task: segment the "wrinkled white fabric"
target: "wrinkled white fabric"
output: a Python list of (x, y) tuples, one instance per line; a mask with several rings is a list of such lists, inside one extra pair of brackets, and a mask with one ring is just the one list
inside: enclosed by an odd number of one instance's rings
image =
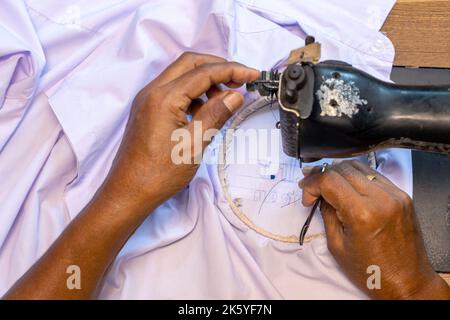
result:
[[(43, 253), (91, 198), (106, 176), (121, 140), (132, 99), (139, 90), (185, 50), (214, 54), (264, 70), (279, 64), (292, 49), (303, 46), (305, 34), (313, 34), (323, 47), (322, 60), (332, 59), (346, 61), (382, 79), (388, 79), (394, 55), (393, 45), (379, 30), (395, 0), (343, 1), (336, 0), (296, 1), (246, 0), (234, 1), (212, 0), (191, 0), (153, 1), (135, 0), (71, 1), (69, 5), (56, 0), (3, 0), (0, 5), (0, 294), (6, 291)], [(121, 298), (210, 298), (333, 298), (366, 298), (343, 274), (326, 248), (325, 240), (312, 241), (300, 253), (298, 246), (268, 240), (247, 228), (230, 213), (218, 182), (216, 166), (203, 164), (188, 188), (168, 201), (150, 215), (123, 248), (109, 271), (100, 297), (106, 299)], [(411, 195), (411, 160), (409, 151), (387, 150), (378, 154), (380, 170)], [(323, 228), (318, 214), (314, 223), (318, 229)]]

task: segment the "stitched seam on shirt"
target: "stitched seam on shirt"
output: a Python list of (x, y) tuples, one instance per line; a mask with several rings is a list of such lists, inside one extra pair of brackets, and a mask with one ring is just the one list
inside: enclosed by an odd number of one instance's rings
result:
[[(382, 59), (382, 57), (375, 55), (371, 54), (368, 52), (352, 46), (334, 37), (320, 31), (313, 27), (307, 23), (302, 22), (302, 24), (310, 28), (315, 30), (324, 36), (341, 44), (346, 46), (347, 47), (366, 55), (377, 59), (383, 62), (392, 63), (393, 63), (393, 61)], [(237, 2), (247, 7), (252, 7), (252, 8), (271, 13), (290, 19), (292, 19), (292, 17), (290, 17), (276, 11), (266, 8), (259, 7), (255, 5), (243, 2), (242, 2), (238, 0)], [(381, 33), (380, 31), (377, 32)]]
[(280, 28), (278, 27), (274, 27), (274, 28), (258, 31), (244, 31), (236, 30), (241, 34), (255, 34), (268, 32), (277, 30), (278, 29)]
[(259, 7), (259, 6), (253, 4), (253, 1), (252, 4), (248, 3), (238, 0), (236, 1), (244, 7), (250, 7), (275, 14), (285, 18), (292, 19), (292, 17), (290, 17), (282, 13), (280, 13), (271, 9)]
[[(45, 14), (26, 4), (25, 3), (26, 8), (31, 11), (43, 18), (59, 26), (63, 27), (67, 27), (67, 24), (55, 21), (55, 20), (49, 17)], [(103, 35), (100, 31), (92, 29), (89, 28), (81, 24), (77, 25), (85, 31), (91, 34), (98, 34)]]

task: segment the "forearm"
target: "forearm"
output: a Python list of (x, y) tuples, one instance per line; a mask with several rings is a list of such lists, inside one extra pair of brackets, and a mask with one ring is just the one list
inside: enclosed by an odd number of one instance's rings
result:
[[(156, 207), (157, 203), (148, 203), (144, 206), (129, 197), (116, 197), (117, 192), (108, 186), (102, 188), (90, 203), (65, 230), (49, 249), (35, 264), (7, 293), (3, 298), (8, 299), (87, 299), (95, 297), (98, 292), (105, 272), (127, 240), (150, 212)], [(70, 275), (67, 268), (74, 265), (80, 268), (80, 289), (74, 288), (70, 289), (66, 283)]]

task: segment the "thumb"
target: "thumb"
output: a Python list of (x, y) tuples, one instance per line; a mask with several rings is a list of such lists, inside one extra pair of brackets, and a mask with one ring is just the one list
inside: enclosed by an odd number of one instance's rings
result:
[(236, 91), (224, 91), (224, 92), (215, 96), (207, 101), (197, 112), (193, 120), (197, 121), (201, 121), (203, 130), (214, 129), (221, 129), (225, 123), (232, 115), (236, 111), (243, 105), (244, 101), (243, 95)]

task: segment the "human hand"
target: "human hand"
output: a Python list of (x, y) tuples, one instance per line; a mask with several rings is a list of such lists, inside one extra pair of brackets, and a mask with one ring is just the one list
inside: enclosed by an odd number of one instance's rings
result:
[[(255, 80), (259, 77), (259, 71), (234, 62), (228, 62), (222, 58), (211, 55), (184, 53), (162, 73), (139, 92), (134, 101), (124, 137), (105, 185), (108, 193), (121, 194), (121, 198), (136, 203), (138, 207), (147, 212), (173, 195), (187, 185), (197, 171), (204, 147), (210, 142), (201, 140), (198, 146), (195, 134), (202, 136), (209, 129), (220, 129), (229, 118), (244, 102), (244, 98), (239, 92), (230, 90), (222, 91), (219, 85), (224, 84), (230, 88), (236, 88), (247, 82)], [(172, 134), (178, 129), (185, 129), (184, 133), (189, 133), (189, 139), (182, 140), (182, 150), (173, 148), (180, 145), (179, 141), (173, 141)], [(184, 159), (188, 158), (188, 163), (176, 163), (181, 159), (173, 159), (180, 156)], [(194, 121), (202, 127), (194, 132)], [(205, 103), (200, 97), (205, 93), (208, 99)], [(192, 115), (192, 123), (188, 119), (188, 115)]]
[[(122, 247), (151, 211), (186, 185), (191, 179), (197, 170), (201, 156), (203, 149), (208, 142), (200, 138), (200, 146), (195, 148), (195, 137), (182, 142), (184, 147), (183, 152), (190, 153), (187, 163), (176, 164), (172, 152), (177, 141), (172, 141), (172, 134), (178, 129), (185, 129), (192, 138), (195, 125), (187, 119), (188, 113), (192, 115), (193, 120), (201, 122), (202, 127), (200, 135), (213, 128), (218, 129), (244, 101), (243, 95), (233, 91), (223, 91), (217, 86), (223, 83), (229, 87), (237, 87), (246, 82), (256, 80), (259, 76), (259, 72), (236, 63), (228, 62), (213, 55), (184, 54), (158, 77), (141, 90), (134, 101), (122, 142), (107, 178), (94, 197), (69, 225), (49, 249), (9, 291), (3, 298), (10, 299), (85, 299), (95, 297), (100, 290), (105, 273)], [(71, 290), (67, 284), (67, 268), (74, 265), (83, 270), (83, 284), (79, 290)], [(208, 98), (207, 103), (197, 99), (205, 93)]]
[[(429, 262), (415, 217), (414, 208), (411, 198), (382, 175), (357, 161), (344, 161), (328, 166), (324, 173), (320, 173), (321, 166), (305, 171), (305, 178), (298, 184), (303, 190), (302, 202), (306, 206), (312, 206), (318, 197), (322, 196), (321, 210), (327, 237), (327, 244), (330, 251), (349, 278), (371, 297), (385, 299), (407, 299), (411, 298), (427, 299), (439, 298), (450, 299), (450, 288), (433, 270)], [(382, 286), (378, 289), (370, 289), (367, 284), (369, 266), (379, 266)]]

